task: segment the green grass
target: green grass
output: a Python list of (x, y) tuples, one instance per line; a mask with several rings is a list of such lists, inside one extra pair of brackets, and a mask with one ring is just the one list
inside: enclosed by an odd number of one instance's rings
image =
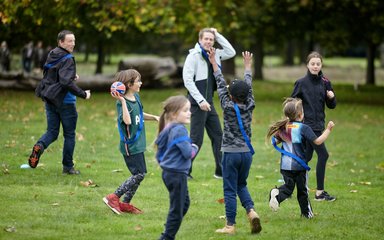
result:
[[(90, 101), (78, 100), (79, 119), (77, 129), (77, 141), (75, 156), (76, 165), (83, 173), (78, 176), (62, 176), (61, 171), (62, 136), (46, 150), (37, 169), (20, 169), (20, 165), (26, 162), (34, 143), (44, 131), (46, 126), (43, 103), (30, 92), (0, 90), (1, 156), (0, 239), (157, 239), (162, 231), (168, 209), (168, 193), (161, 180), (161, 170), (155, 161), (153, 143), (157, 129), (156, 123), (146, 122), (148, 149), (146, 153), (148, 173), (133, 200), (134, 204), (146, 212), (142, 215), (115, 215), (102, 201), (102, 197), (112, 192), (130, 175), (118, 150), (119, 138), (115, 122), (115, 103), (108, 93), (93, 93)], [(384, 111), (383, 88), (375, 87), (362, 88), (356, 93), (350, 85), (334, 85), (339, 100), (336, 110), (327, 110), (327, 119), (335, 121), (336, 126), (326, 144), (330, 153), (325, 182), (326, 190), (339, 198), (333, 203), (311, 201), (316, 217), (309, 221), (301, 218), (298, 204), (295, 195), (281, 205), (279, 212), (273, 214), (268, 207), (268, 195), (271, 188), (279, 184), (279, 155), (264, 139), (268, 125), (281, 117), (281, 99), (291, 92), (292, 84), (269, 82), (255, 82), (254, 89), (257, 103), (254, 115), (252, 141), (256, 151), (247, 185), (261, 219), (263, 230), (258, 236), (251, 236), (244, 209), (238, 204), (237, 233), (235, 237), (217, 235), (214, 231), (224, 225), (224, 206), (216, 201), (222, 197), (222, 181), (213, 178), (214, 163), (207, 136), (200, 154), (194, 164), (193, 180), (188, 182), (191, 199), (190, 210), (184, 219), (176, 239), (314, 239), (320, 237), (326, 239), (380, 239), (383, 233), (384, 165), (382, 144), (384, 139)], [(152, 90), (142, 89), (141, 95), (145, 112), (160, 114), (162, 101), (172, 95), (186, 92), (182, 89)], [(316, 158), (311, 161), (310, 180), (311, 200), (314, 196)], [(79, 182), (93, 180), (97, 187), (84, 187)], [(118, 169), (122, 172), (112, 172)]]

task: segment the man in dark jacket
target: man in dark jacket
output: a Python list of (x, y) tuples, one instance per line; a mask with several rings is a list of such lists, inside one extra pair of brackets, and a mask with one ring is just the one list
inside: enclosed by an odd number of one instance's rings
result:
[(36, 95), (42, 98), (45, 103), (45, 107), (47, 119), (47, 131), (37, 142), (34, 146), (28, 161), (31, 168), (35, 168), (38, 164), (41, 155), (48, 146), (58, 138), (61, 123), (63, 130), (64, 141), (62, 162), (64, 174), (80, 174), (80, 172), (74, 168), (73, 158), (73, 154), (75, 146), (75, 133), (78, 115), (76, 108), (76, 96), (86, 99), (89, 99), (91, 95), (89, 90), (84, 91), (76, 85), (76, 81), (79, 77), (76, 73), (76, 65), (75, 60), (71, 53), (72, 53), (75, 46), (75, 36), (71, 31), (63, 30), (57, 35), (58, 46), (49, 53), (47, 60), (44, 66), (43, 80), (39, 84), (36, 89)]

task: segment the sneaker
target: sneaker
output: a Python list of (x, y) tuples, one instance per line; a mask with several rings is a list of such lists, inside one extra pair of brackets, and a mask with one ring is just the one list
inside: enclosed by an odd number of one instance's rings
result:
[(216, 233), (231, 234), (235, 234), (235, 225), (229, 226), (230, 225), (226, 225), (224, 228), (218, 229), (215, 231)]
[(216, 174), (214, 174), (213, 177), (217, 179), (222, 179), (223, 178), (222, 175)]
[(122, 213), (122, 209), (121, 211), (120, 206), (119, 197), (115, 194), (108, 194), (107, 196), (103, 198), (104, 203), (115, 213), (119, 215)]
[(279, 189), (275, 188), (273, 188), (270, 192), (269, 206), (273, 211), (277, 211), (279, 208), (279, 203), (277, 199), (278, 198), (276, 198), (279, 193)]
[(28, 160), (29, 166), (32, 168), (36, 168), (38, 164), (39, 160), (40, 157), (43, 152), (43, 146), (40, 144), (35, 144), (33, 147), (32, 152)]
[(123, 202), (119, 202), (119, 207), (122, 213), (123, 212), (135, 214), (142, 214), (143, 212), (143, 211), (139, 209), (132, 205), (133, 204)]
[(63, 168), (62, 174), (63, 172), (63, 174), (74, 175), (79, 175), (80, 173), (80, 171), (75, 169), (76, 168), (71, 167), (73, 168)]
[(315, 199), (313, 200), (318, 201), (329, 201), (331, 202), (336, 200), (336, 198), (337, 197), (331, 196), (325, 191), (323, 191), (320, 195), (316, 196), (315, 194)]
[(260, 219), (258, 215), (254, 210), (255, 209), (251, 209), (247, 215), (250, 223), (251, 229), (251, 233), (254, 234), (261, 232), (262, 228), (260, 223)]

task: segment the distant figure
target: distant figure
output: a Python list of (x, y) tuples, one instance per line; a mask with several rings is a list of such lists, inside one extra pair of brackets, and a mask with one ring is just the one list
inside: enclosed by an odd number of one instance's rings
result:
[(6, 72), (10, 71), (10, 63), (11, 57), (10, 52), (8, 48), (6, 40), (1, 43), (0, 56), (0, 62), (1, 66), (0, 70), (2, 71), (6, 71)]
[(43, 44), (42, 41), (38, 41), (34, 49), (33, 58), (34, 62), (33, 63), (35, 69), (39, 70), (43, 70), (43, 67), (46, 59), (44, 59), (45, 51), (43, 48)]
[(32, 68), (33, 53), (33, 42), (31, 41), (28, 43), (23, 47), (21, 55), (22, 55), (22, 63), (23, 71), (30, 73)]

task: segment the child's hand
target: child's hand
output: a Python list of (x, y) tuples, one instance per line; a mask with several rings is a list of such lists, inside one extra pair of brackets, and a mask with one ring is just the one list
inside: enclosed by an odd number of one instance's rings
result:
[(242, 52), (244, 64), (245, 70), (247, 70), (251, 71), (252, 63), (253, 54), (251, 52), (247, 51), (243, 52)]
[(327, 90), (327, 97), (330, 99), (334, 98), (335, 95), (333, 91), (331, 91)]
[(215, 56), (215, 48), (211, 47), (207, 52), (208, 56), (209, 56), (209, 60), (211, 64), (215, 64), (216, 63)]
[(116, 99), (121, 101), (126, 100), (124, 98), (120, 93), (116, 92), (111, 92), (111, 96)]
[(333, 129), (334, 125), (335, 125), (333, 121), (329, 121), (327, 127), (327, 129), (331, 131)]

